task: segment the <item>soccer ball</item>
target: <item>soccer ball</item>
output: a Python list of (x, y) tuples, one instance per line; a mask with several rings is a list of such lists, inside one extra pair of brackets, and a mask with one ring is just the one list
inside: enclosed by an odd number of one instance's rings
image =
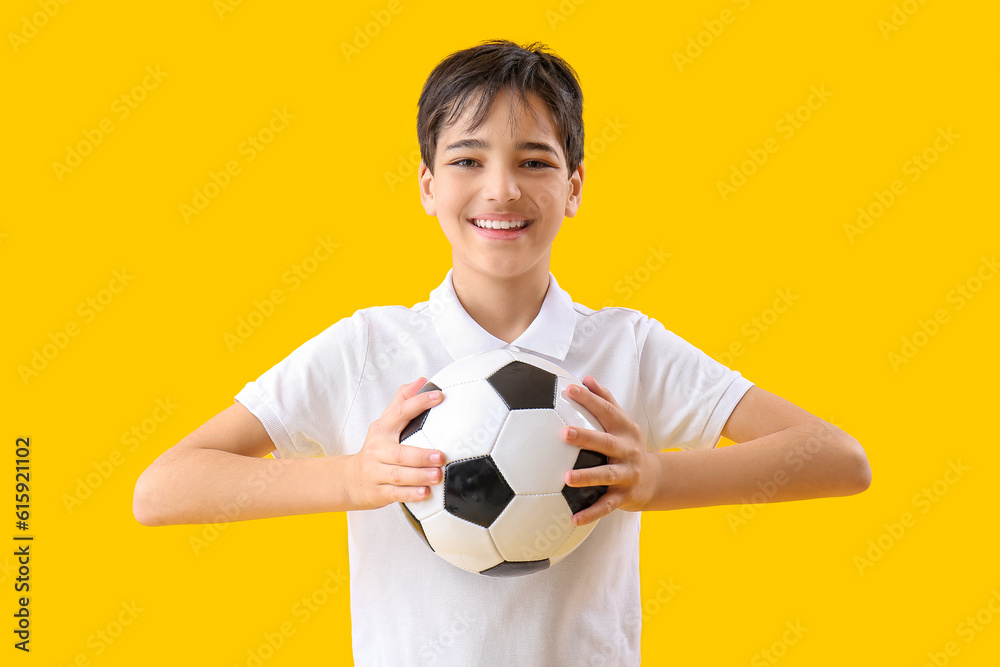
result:
[(521, 576), (543, 570), (565, 559), (590, 534), (597, 522), (574, 527), (571, 515), (590, 506), (607, 491), (607, 486), (569, 487), (564, 482), (566, 471), (607, 464), (607, 456), (566, 443), (561, 436), (564, 426), (604, 431), (597, 419), (581, 405), (561, 395), (570, 383), (581, 383), (558, 366), (536, 356), (507, 349), (497, 349), (459, 359), (437, 372), (419, 391), (443, 390), (444, 400), (412, 419), (399, 435), (401, 444), (441, 450), (445, 454), (442, 483), (430, 485), (431, 495), (423, 501), (400, 503), (406, 518), (428, 547), (448, 562), (470, 572), (499, 577)]

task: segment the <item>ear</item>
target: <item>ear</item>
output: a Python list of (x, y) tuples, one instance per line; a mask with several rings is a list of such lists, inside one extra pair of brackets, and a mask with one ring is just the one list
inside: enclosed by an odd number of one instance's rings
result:
[(419, 186), (421, 203), (428, 216), (436, 216), (436, 205), (434, 195), (433, 175), (422, 159), (418, 168), (418, 182)]
[(565, 217), (574, 217), (582, 201), (582, 190), (585, 173), (585, 168), (583, 162), (581, 162), (569, 180), (567, 185), (568, 189), (565, 213)]

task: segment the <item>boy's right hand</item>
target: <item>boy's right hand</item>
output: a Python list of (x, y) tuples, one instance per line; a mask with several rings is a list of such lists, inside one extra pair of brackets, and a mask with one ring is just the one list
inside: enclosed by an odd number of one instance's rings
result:
[(370, 425), (364, 444), (356, 454), (348, 456), (345, 484), (354, 509), (376, 509), (393, 502), (419, 501), (428, 498), (431, 489), (426, 485), (440, 483), (442, 476), (443, 452), (399, 443), (399, 435), (409, 422), (422, 412), (440, 403), (442, 399), (440, 391), (417, 393), (427, 380), (422, 377), (398, 389), (391, 402), (378, 419)]

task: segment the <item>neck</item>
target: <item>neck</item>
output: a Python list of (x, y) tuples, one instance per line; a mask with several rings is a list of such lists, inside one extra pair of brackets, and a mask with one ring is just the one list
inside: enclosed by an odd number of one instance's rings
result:
[(538, 267), (521, 274), (504, 278), (496, 278), (456, 263), (452, 273), (452, 280), (457, 297), (467, 312), (482, 328), (495, 337), (510, 344), (525, 331), (540, 311), (549, 283), (549, 272), (545, 263), (539, 263)]

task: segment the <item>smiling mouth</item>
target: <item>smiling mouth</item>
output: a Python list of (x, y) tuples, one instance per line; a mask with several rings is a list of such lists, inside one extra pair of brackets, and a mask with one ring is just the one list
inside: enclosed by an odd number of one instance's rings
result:
[(522, 221), (489, 221), (489, 225), (483, 220), (481, 225), (474, 219), (466, 219), (470, 224), (478, 228), (493, 231), (515, 231), (527, 228), (534, 222), (532, 220)]

